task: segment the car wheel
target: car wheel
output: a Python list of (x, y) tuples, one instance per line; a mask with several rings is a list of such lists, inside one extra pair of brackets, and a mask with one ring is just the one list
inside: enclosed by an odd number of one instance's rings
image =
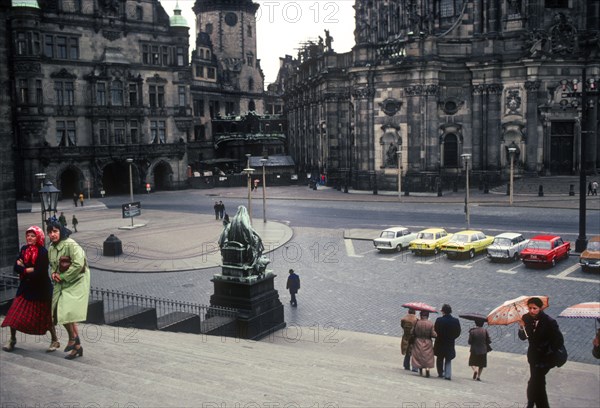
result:
[(556, 264), (556, 258), (552, 258), (551, 262), (551, 266), (554, 267)]
[(469, 256), (471, 259), (474, 258), (475, 254), (475, 250), (473, 249), (472, 248), (469, 252)]
[(398, 244), (396, 247), (396, 251), (399, 252), (401, 252), (403, 249), (402, 244)]
[(514, 261), (518, 261), (520, 259), (518, 251), (517, 253), (516, 251), (513, 257)]
[(435, 255), (439, 254), (440, 250), (438, 247), (435, 247), (434, 250), (434, 255)]

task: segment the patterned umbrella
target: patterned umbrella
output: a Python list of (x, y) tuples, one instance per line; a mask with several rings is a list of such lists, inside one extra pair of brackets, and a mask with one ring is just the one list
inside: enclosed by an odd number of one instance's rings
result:
[(533, 297), (539, 298), (543, 303), (542, 310), (548, 307), (549, 301), (549, 296), (520, 296), (520, 297), (506, 301), (501, 305), (492, 310), (487, 317), (487, 321), (489, 325), (508, 325), (520, 321), (524, 314), (528, 313), (527, 301)]
[(567, 308), (560, 313), (558, 317), (573, 318), (591, 318), (600, 319), (600, 302), (587, 302), (574, 305)]
[(437, 313), (436, 309), (433, 307), (425, 303), (421, 302), (410, 302), (402, 305), (402, 307), (408, 308), (420, 311), (426, 311), (432, 313)]

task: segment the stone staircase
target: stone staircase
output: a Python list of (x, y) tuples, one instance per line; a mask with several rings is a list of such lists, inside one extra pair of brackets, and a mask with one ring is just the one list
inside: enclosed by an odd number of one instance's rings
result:
[[(73, 361), (64, 360), (62, 351), (44, 353), (49, 339), (23, 335), (18, 338), (17, 348), (11, 353), (0, 352), (0, 392), (3, 406), (59, 406), (162, 407), (280, 407), (284, 406), (337, 407), (385, 407), (478, 406), (521, 406), (525, 399), (525, 388), (529, 372), (524, 356), (493, 351), (488, 358), (488, 368), (484, 371), (481, 382), (473, 381), (467, 363), (468, 349), (457, 346), (457, 356), (453, 368), (453, 382), (437, 379), (434, 370), (430, 379), (402, 369), (398, 338), (311, 327), (289, 327), (259, 342), (214, 336), (197, 335), (84, 324), (80, 326), (84, 356)], [(548, 389), (551, 405), (564, 407), (596, 407), (600, 404), (598, 392), (599, 370), (597, 366), (569, 362), (562, 368), (553, 370), (548, 377)], [(6, 339), (8, 330), (2, 328), (2, 340)], [(67, 334), (61, 329), (63, 344)]]

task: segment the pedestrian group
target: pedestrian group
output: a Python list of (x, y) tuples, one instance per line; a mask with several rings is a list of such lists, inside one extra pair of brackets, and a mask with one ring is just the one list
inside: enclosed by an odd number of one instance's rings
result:
[[(46, 351), (53, 352), (61, 347), (55, 328), (57, 324), (63, 325), (68, 334), (68, 339), (64, 352), (69, 353), (64, 357), (70, 360), (83, 356), (83, 347), (80, 339), (77, 322), (86, 321), (90, 288), (90, 272), (84, 250), (77, 242), (70, 238), (71, 231), (66, 228), (66, 219), (62, 213), (59, 219), (47, 221), (46, 232), (51, 243), (46, 249), (44, 232), (39, 226), (31, 226), (25, 231), (26, 244), (22, 246), (13, 268), (19, 276), (20, 283), (13, 301), (1, 326), (10, 328), (10, 340), (1, 348), (9, 353), (15, 349), (17, 342), (16, 331), (33, 335), (43, 335), (50, 331), (51, 342)], [(75, 216), (73, 226), (77, 225)]]

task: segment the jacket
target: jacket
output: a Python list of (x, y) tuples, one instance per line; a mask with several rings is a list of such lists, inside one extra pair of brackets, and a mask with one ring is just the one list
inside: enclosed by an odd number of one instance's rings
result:
[(469, 330), (469, 334), (468, 343), (470, 346), (470, 351), (472, 354), (479, 355), (487, 354), (488, 350), (488, 346), (491, 342), (488, 331), (482, 327), (474, 327)]
[(536, 319), (526, 313), (522, 319), (525, 324), (524, 329), (519, 329), (518, 335), (521, 340), (528, 340), (529, 344), (527, 355), (528, 363), (533, 366), (543, 368), (551, 368), (555, 366), (553, 355), (554, 352), (564, 345), (564, 339), (556, 321), (542, 311), (540, 311), (538, 317), (536, 326)]
[(461, 332), (460, 323), (458, 319), (449, 314), (448, 314), (436, 319), (434, 327), (437, 334), (437, 337), (434, 346), (434, 352), (436, 356), (450, 360), (456, 358), (455, 347), (455, 339), (459, 337)]
[(286, 289), (289, 289), (290, 294), (291, 293), (297, 293), (300, 288), (300, 279), (298, 275), (294, 273), (290, 273), (288, 277), (286, 285)]
[(52, 244), (49, 250), (50, 269), (52, 273), (59, 272), (59, 260), (61, 256), (69, 256), (71, 259), (71, 266), (64, 272), (59, 273), (61, 281), (54, 284), (54, 289), (52, 303), (53, 318), (56, 324), (61, 324), (85, 321), (87, 317), (87, 313), (90, 288), (90, 272), (87, 262), (84, 250), (72, 238), (67, 238)]
[[(51, 281), (49, 277), (48, 269), (49, 265), (48, 250), (44, 247), (40, 246), (38, 249), (38, 254), (35, 265), (27, 264), (23, 267), (17, 265), (16, 260), (13, 270), (20, 275), (20, 283), (15, 296), (21, 295), (28, 300), (51, 300), (53, 290)], [(27, 247), (25, 244), (21, 249), (19, 258), (23, 259)], [(24, 270), (29, 267), (33, 267), (34, 271), (30, 273), (25, 273)]]

